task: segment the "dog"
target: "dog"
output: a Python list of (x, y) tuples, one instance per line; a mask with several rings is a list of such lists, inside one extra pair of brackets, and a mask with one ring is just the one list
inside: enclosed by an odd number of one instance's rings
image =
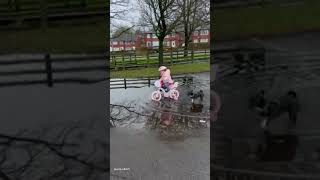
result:
[(193, 104), (195, 102), (193, 101), (199, 98), (200, 98), (201, 103), (203, 100), (204, 95), (203, 90), (201, 90), (198, 92), (194, 93), (193, 90), (192, 90), (188, 92), (188, 96), (192, 99), (191, 100)]

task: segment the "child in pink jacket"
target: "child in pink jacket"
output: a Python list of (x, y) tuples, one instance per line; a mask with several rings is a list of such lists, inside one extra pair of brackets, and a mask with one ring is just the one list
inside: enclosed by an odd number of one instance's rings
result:
[(168, 67), (162, 66), (159, 69), (159, 71), (161, 76), (160, 81), (162, 89), (163, 88), (167, 91), (169, 91), (171, 86), (173, 85), (173, 81), (171, 77), (171, 73), (170, 69), (166, 68)]

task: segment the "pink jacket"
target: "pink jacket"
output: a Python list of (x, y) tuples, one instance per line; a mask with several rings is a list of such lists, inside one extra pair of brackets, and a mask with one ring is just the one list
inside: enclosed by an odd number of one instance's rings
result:
[(160, 76), (161, 75), (160, 81), (167, 82), (169, 82), (171, 85), (173, 82), (173, 81), (171, 77), (171, 73), (170, 69), (165, 70), (167, 71), (161, 72)]

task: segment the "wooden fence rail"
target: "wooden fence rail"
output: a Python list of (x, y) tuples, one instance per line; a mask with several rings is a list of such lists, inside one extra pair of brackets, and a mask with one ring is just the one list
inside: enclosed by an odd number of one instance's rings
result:
[[(107, 71), (113, 68), (107, 65), (108, 56), (101, 54), (96, 54), (94, 55), (66, 55), (62, 56), (46, 55), (36, 56), (29, 58), (14, 59), (7, 57), (2, 57), (0, 64), (0, 87), (39, 84), (46, 84), (50, 87), (54, 86), (55, 83), (81, 83), (85, 84), (96, 83), (102, 81), (107, 80)], [(142, 81), (144, 85), (151, 85), (151, 80), (155, 80), (159, 77), (151, 77), (147, 78), (143, 78), (138, 80), (126, 79), (120, 81), (125, 81), (126, 87), (135, 86)], [(88, 76), (83, 76), (83, 73), (91, 73), (96, 72), (102, 73), (102, 75), (94, 78), (88, 78)], [(181, 79), (186, 78), (183, 76), (175, 76), (174, 79)], [(238, 49), (233, 49), (233, 51), (228, 51), (229, 52), (236, 52), (241, 51)], [(153, 64), (141, 64), (144, 66), (150, 66)], [(115, 80), (111, 80), (111, 84), (116, 83)], [(220, 52), (216, 52), (217, 55)], [(208, 59), (205, 61), (209, 61), (209, 57)], [(227, 50), (222, 51), (227, 52)]]
[[(159, 61), (158, 60), (158, 53), (154, 53), (147, 51), (145, 55), (137, 55), (135, 52), (111, 53), (110, 60), (111, 69), (117, 70), (120, 69), (129, 69), (136, 68), (149, 67), (153, 67), (158, 66)], [(177, 51), (165, 52), (163, 55), (164, 59), (164, 63), (167, 65), (181, 64), (199, 62), (209, 62), (210, 58), (209, 50), (204, 50), (200, 51), (189, 51), (187, 57), (184, 57), (184, 51)]]
[[(0, 2), (0, 20), (1, 24), (5, 25), (10, 24), (17, 24), (13, 27), (22, 27), (23, 22), (30, 20), (39, 20), (41, 25), (45, 28), (48, 24), (49, 20), (54, 19), (60, 18), (60, 19), (80, 17), (97, 16), (101, 17), (105, 16), (105, 12), (106, 2), (102, 0), (29, 0), (27, 1), (23, 0), (8, 0)], [(2, 27), (5, 28), (6, 26)]]
[[(96, 55), (84, 57), (68, 57), (52, 58), (49, 54), (45, 54), (42, 59), (38, 58), (39, 59), (10, 60), (6, 60), (0, 61), (0, 76), (3, 80), (0, 80), (0, 87), (11, 86), (26, 85), (43, 84), (47, 84), (50, 88), (56, 83), (78, 83), (85, 84), (96, 83), (102, 81), (107, 80), (107, 72), (108, 68), (106, 60), (107, 57), (102, 55)], [(101, 75), (93, 75), (96, 77), (90, 78), (82, 73), (94, 73), (101, 73)], [(89, 64), (83, 64), (79, 65), (78, 61), (82, 62), (86, 61)], [(94, 66), (91, 62), (95, 62)], [(4, 82), (3, 78), (7, 78)], [(28, 76), (32, 76), (32, 78), (28, 77)], [(61, 67), (56, 67), (59, 65)], [(6, 70), (9, 68), (10, 70)]]

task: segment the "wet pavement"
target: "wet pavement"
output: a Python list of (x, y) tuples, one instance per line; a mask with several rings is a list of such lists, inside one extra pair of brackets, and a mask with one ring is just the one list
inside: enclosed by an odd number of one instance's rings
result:
[[(166, 99), (159, 103), (153, 103), (151, 100), (151, 94), (155, 89), (155, 87), (145, 87), (137, 89), (119, 89), (111, 90), (111, 104), (130, 104), (135, 106), (134, 110), (149, 115), (145, 117), (128, 118), (125, 122), (116, 125), (118, 126), (110, 129), (111, 165), (111, 179), (117, 180), (125, 178), (135, 180), (141, 179), (146, 180), (155, 180), (159, 179), (166, 180), (206, 180), (210, 178), (210, 130), (208, 124), (199, 122), (201, 120), (207, 120), (210, 101), (209, 100), (209, 89), (210, 85), (209, 80), (209, 73), (193, 74), (193, 85), (187, 86), (182, 85), (178, 87), (180, 94), (180, 99), (176, 102)], [(192, 90), (199, 91), (200, 89), (204, 91), (204, 96), (202, 112), (191, 112), (191, 100), (188, 96), (188, 91)], [(121, 171), (116, 168), (130, 168)]]
[[(244, 143), (248, 146), (254, 141), (261, 141), (260, 137), (263, 135), (263, 131), (260, 127), (260, 120), (257, 114), (248, 108), (249, 98), (261, 89), (265, 89), (267, 99), (272, 100), (277, 99), (289, 90), (295, 90), (297, 93), (301, 109), (298, 115), (297, 126), (296, 131), (300, 139), (300, 143), (298, 149), (298, 156), (307, 156), (320, 147), (319, 143), (320, 135), (320, 124), (318, 120), (320, 114), (318, 110), (319, 104), (320, 76), (319, 65), (320, 53), (318, 51), (320, 37), (320, 33), (311, 33), (294, 36), (280, 37), (265, 39), (252, 39), (247, 41), (229, 42), (220, 43), (221, 48), (225, 47), (254, 46), (264, 47), (267, 49), (266, 58), (266, 64), (267, 70), (253, 73), (249, 73), (235, 74), (224, 78), (219, 74), (214, 88), (221, 97), (222, 107), (219, 116), (219, 121), (223, 126), (225, 135), (231, 138), (235, 142), (239, 141), (241, 143), (233, 144), (233, 148), (236, 152), (237, 158), (244, 158), (248, 152), (248, 147), (244, 148)], [(285, 64), (286, 68), (271, 68)], [(236, 163), (240, 166), (242, 164)], [(242, 150), (239, 150), (240, 146)]]

